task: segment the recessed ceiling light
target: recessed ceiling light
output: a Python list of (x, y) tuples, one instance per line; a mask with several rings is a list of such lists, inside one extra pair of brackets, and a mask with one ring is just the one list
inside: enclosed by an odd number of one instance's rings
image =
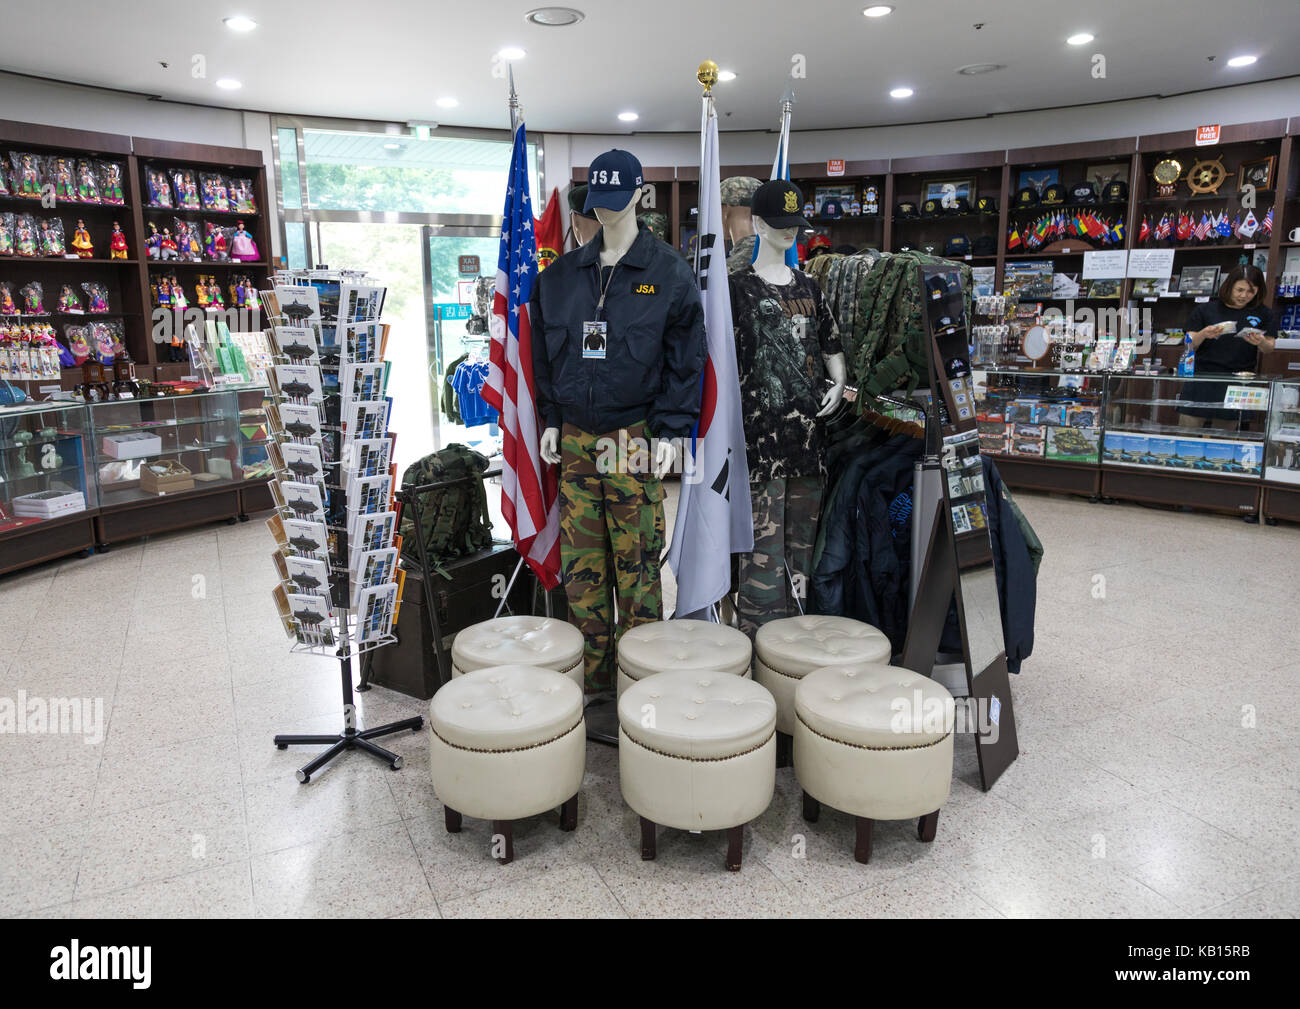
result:
[(725, 70), (720, 70), (718, 74), (718, 81), (727, 82), (735, 80), (737, 75), (733, 71)]
[(394, 142), (388, 142), (383, 144), (384, 150), (395, 151), (401, 149), (401, 144)]
[(459, 104), (458, 100), (453, 97), (444, 97), (437, 99), (436, 103), (439, 107), (448, 109), (457, 107)]
[(542, 26), (553, 27), (559, 27), (570, 26), (583, 20), (585, 16), (581, 11), (567, 7), (544, 7), (528, 11), (524, 16), (526, 21)]
[(618, 119), (625, 122), (629, 122), (636, 121), (639, 117), (637, 113), (629, 111), (618, 113)]
[(970, 76), (994, 72), (1006, 68), (1005, 65), (993, 63), (976, 64), (968, 65), (957, 68), (956, 73), (963, 75)]
[(894, 7), (887, 5), (874, 5), (865, 8), (863, 11), (864, 16), (871, 18), (876, 18), (885, 16), (893, 12)]
[(519, 60), (525, 58), (526, 54), (525, 50), (519, 47), (504, 47), (498, 51), (498, 56), (505, 60)]
[(239, 32), (246, 32), (254, 30), (257, 26), (257, 22), (249, 17), (239, 15), (224, 18), (223, 22), (229, 29)]
[(1095, 35), (1086, 32), (1073, 35), (1067, 38), (1067, 44), (1075, 46), (1084, 45), (1094, 41)]
[(1228, 66), (1233, 67), (1240, 67), (1252, 65), (1257, 61), (1257, 57), (1253, 55), (1243, 55), (1230, 58), (1227, 62)]
[(236, 90), (242, 87), (242, 83), (236, 79), (230, 78), (222, 78), (215, 81), (216, 86), (225, 90)]
[(911, 88), (904, 87), (900, 87), (891, 90), (889, 93), (891, 97), (898, 99), (907, 98), (912, 96), (914, 92)]

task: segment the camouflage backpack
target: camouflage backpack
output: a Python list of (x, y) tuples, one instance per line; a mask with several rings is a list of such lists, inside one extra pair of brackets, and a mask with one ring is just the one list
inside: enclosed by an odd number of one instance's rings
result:
[(402, 486), (408, 488), (437, 482), (460, 481), (449, 486), (430, 489), (419, 494), (418, 509), (421, 526), (418, 535), (415, 529), (416, 508), (409, 503), (403, 510), (400, 531), (403, 538), (402, 555), (410, 563), (419, 564), (418, 536), (423, 539), (430, 566), (446, 577), (445, 562), (472, 554), (493, 544), (492, 525), (482, 475), (489, 463), (485, 456), (461, 444), (453, 444), (408, 466), (403, 475)]

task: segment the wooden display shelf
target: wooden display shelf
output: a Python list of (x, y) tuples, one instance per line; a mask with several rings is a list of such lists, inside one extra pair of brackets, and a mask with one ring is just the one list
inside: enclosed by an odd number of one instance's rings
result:
[(236, 521), (241, 513), (240, 484), (235, 481), (225, 481), (209, 486), (197, 486), (192, 490), (163, 495), (149, 494), (135, 500), (101, 507), (95, 517), (95, 545), (102, 548), (114, 543), (162, 532), (185, 528), (219, 520)]
[(1020, 456), (997, 453), (987, 453), (996, 464), (1004, 482), (1011, 486), (1042, 491), (1082, 495), (1094, 498), (1101, 496), (1101, 475), (1099, 463), (1091, 463), (1049, 459), (1042, 457)]
[(1262, 482), (1258, 476), (1233, 477), (1110, 464), (1103, 461), (1101, 468), (1101, 493), (1103, 497), (1172, 506), (1185, 506), (1202, 510), (1241, 515), (1257, 515), (1260, 510)]
[(15, 256), (0, 257), (0, 264), (43, 266), (58, 265), (110, 265), (135, 266), (139, 264), (139, 259), (123, 259), (68, 257), (57, 256), (51, 257), (37, 256), (33, 257)]
[(98, 509), (89, 508), (80, 512), (37, 521), (14, 528), (0, 531), (0, 575), (61, 557), (92, 549), (96, 545), (95, 522)]
[(1272, 521), (1279, 520), (1300, 523), (1300, 486), (1270, 481), (1265, 481), (1263, 488), (1262, 512), (1266, 519)]

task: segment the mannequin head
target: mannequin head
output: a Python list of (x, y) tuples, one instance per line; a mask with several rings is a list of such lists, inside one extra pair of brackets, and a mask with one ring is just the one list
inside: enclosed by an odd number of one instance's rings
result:
[(775, 250), (783, 255), (794, 244), (801, 229), (797, 227), (790, 227), (778, 228), (768, 224), (764, 219), (751, 214), (751, 220), (754, 231), (758, 236), (762, 245)]
[(592, 239), (599, 230), (600, 225), (594, 216), (583, 212), (588, 188), (586, 184), (576, 184), (571, 187), (568, 196), (568, 201), (570, 213), (570, 226), (577, 246), (584, 245)]
[(720, 187), (723, 226), (728, 237), (734, 242), (754, 234), (751, 218), (751, 204), (753, 195), (762, 183), (757, 178), (742, 176), (733, 176), (722, 181)]
[(642, 195), (642, 187), (637, 187), (628, 195), (626, 203), (617, 208), (597, 207), (593, 210), (600, 227), (608, 229), (616, 226), (630, 215), (635, 215), (635, 208)]

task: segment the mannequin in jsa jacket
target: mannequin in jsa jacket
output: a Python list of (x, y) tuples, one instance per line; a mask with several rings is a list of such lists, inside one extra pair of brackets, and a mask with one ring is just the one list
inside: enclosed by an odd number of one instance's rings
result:
[(824, 418), (840, 404), (845, 391), (846, 363), (836, 326), (814, 279), (786, 265), (785, 255), (807, 223), (802, 216), (802, 197), (796, 186), (779, 179), (760, 185), (751, 200), (758, 250), (754, 263), (729, 276), (755, 534), (755, 552), (740, 557), (738, 609), (741, 629), (752, 635), (762, 623), (801, 612), (795, 598), (807, 599), (802, 589), (811, 582), (813, 545), (822, 492), (825, 444)]
[(613, 688), (613, 646), (628, 627), (662, 618), (660, 556), (664, 548), (663, 485), (661, 479), (680, 457), (676, 442), (689, 437), (698, 416), (705, 355), (703, 312), (693, 272), (682, 257), (636, 222), (636, 206), (643, 193), (642, 169), (632, 154), (614, 149), (596, 158), (589, 170), (585, 212), (594, 212), (602, 229), (590, 242), (562, 256), (539, 275), (530, 304), (534, 377), (539, 415), (544, 426), (539, 446), (543, 460), (560, 466), (561, 559), (571, 621), (584, 632), (586, 685), (589, 694)]

